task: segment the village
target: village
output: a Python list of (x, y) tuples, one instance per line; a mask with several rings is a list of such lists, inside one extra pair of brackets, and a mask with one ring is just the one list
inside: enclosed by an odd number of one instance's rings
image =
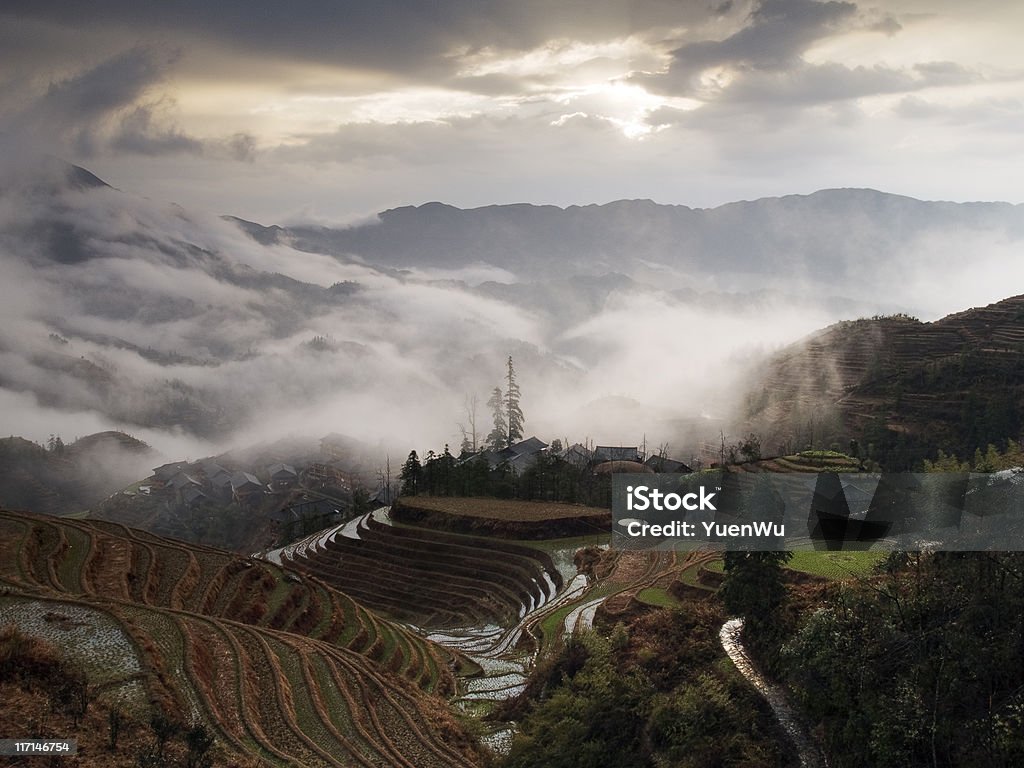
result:
[[(226, 455), (194, 461), (174, 461), (154, 468), (150, 477), (125, 493), (149, 498), (155, 512), (154, 529), (163, 534), (196, 540), (199, 529), (217, 523), (217, 518), (241, 518), (265, 528), (278, 545), (369, 511), (388, 506), (402, 493), (431, 492), (429, 487), (411, 487), (389, 457), (374, 457), (372, 451), (355, 439), (337, 432), (320, 438), (317, 451), (268, 450), (255, 457)], [(483, 472), (497, 489), (497, 496), (518, 496), (523, 482), (529, 480), (542, 467), (569, 475), (583, 483), (604, 487), (610, 474), (691, 473), (690, 465), (660, 453), (647, 454), (642, 445), (616, 446), (575, 443), (566, 447), (557, 439), (550, 444), (532, 435), (500, 450), (465, 452), (449, 459), (454, 473)], [(450, 485), (432, 490), (438, 495), (489, 495), (469, 492), (475, 487)], [(445, 461), (444, 456), (428, 455), (427, 461)], [(550, 497), (557, 494), (528, 494), (531, 498)], [(509, 492), (501, 493), (503, 480), (508, 482)]]

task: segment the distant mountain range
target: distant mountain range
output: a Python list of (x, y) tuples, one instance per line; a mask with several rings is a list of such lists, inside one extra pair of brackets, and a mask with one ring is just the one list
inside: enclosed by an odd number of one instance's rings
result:
[[(436, 203), (384, 211), (375, 221), (345, 228), (263, 226), (150, 201), (113, 188), (84, 169), (47, 162), (36, 177), (0, 183), (6, 214), (0, 233), (0, 412), (38, 426), (30, 436), (85, 434), (111, 428), (127, 429), (167, 454), (165, 437), (208, 440), (198, 455), (230, 443), (338, 430), (401, 450), (456, 444), (466, 395), (485, 403), (511, 353), (516, 359), (530, 431), (582, 440), (587, 436), (614, 441), (682, 441), (672, 424), (713, 415), (716, 433), (728, 414), (738, 370), (757, 369), (761, 357), (831, 321), (879, 314), (944, 312), (1023, 291), (1010, 258), (1024, 235), (1024, 207), (1000, 203), (925, 202), (870, 190), (833, 190), (698, 209), (633, 201), (578, 207), (512, 205), (463, 210)], [(610, 400), (635, 404), (627, 420), (590, 406)]]
[(499, 205), (465, 210), (436, 202), (384, 211), (372, 222), (346, 228), (263, 226), (237, 219), (241, 226), (262, 243), (285, 243), (301, 250), (357, 257), (371, 263), (399, 268), (457, 268), (481, 262), (507, 269), (522, 279), (621, 273), (636, 277), (672, 270), (686, 274), (690, 284), (709, 277), (726, 278), (716, 286), (721, 289), (748, 290), (764, 287), (764, 277), (781, 278), (796, 287), (809, 281), (833, 286), (832, 295), (846, 295), (858, 283), (875, 283), (871, 270), (919, 255), (909, 252), (938, 237), (993, 233), (1016, 240), (1024, 236), (1024, 206), (1001, 203), (928, 202), (869, 189), (830, 189), (809, 194), (736, 202), (710, 209), (657, 204), (649, 200), (624, 200), (602, 205), (570, 206)]

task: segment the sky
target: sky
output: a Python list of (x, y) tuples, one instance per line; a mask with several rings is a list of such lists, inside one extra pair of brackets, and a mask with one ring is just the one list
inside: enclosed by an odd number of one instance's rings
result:
[(1024, 4), (993, 0), (890, 0), (861, 2), (800, 0), (470, 0), (272, 3), (267, 1), (183, 2), (7, 0), (0, 11), (0, 154), (7, 165), (33, 152), (52, 153), (88, 168), (120, 189), (220, 214), (233, 214), (265, 223), (349, 223), (388, 208), (437, 200), (464, 207), (516, 202), (573, 205), (636, 197), (703, 208), (737, 200), (839, 187), (869, 187), (926, 199), (1023, 201), (1019, 180), (1024, 174), (1024, 65), (1019, 54)]

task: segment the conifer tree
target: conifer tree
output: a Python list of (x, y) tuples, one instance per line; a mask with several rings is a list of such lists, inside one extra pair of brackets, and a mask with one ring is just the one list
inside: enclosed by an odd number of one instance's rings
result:
[(487, 442), (490, 449), (494, 451), (500, 451), (508, 445), (508, 428), (505, 413), (505, 401), (500, 387), (495, 387), (487, 403), (492, 410), (494, 427), (487, 437)]
[(520, 391), (514, 375), (513, 358), (509, 356), (507, 364), (507, 373), (506, 377), (507, 387), (505, 395), (505, 415), (507, 431), (507, 440), (506, 445), (510, 446), (523, 437), (524, 416), (520, 407)]
[(400, 472), (400, 478), (402, 482), (401, 491), (402, 495), (416, 495), (421, 489), (423, 474), (423, 469), (420, 463), (417, 453), (414, 449), (410, 453)]

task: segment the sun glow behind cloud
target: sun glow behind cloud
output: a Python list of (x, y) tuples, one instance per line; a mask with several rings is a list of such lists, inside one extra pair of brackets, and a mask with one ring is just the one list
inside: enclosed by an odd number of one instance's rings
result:
[(502, 51), (490, 46), (471, 52), (456, 52), (451, 55), (459, 61), (458, 77), (467, 78), (501, 75), (519, 78), (533, 78), (546, 82), (557, 82), (566, 77), (573, 77), (578, 70), (586, 70), (592, 73), (603, 72), (606, 77), (613, 77), (640, 68), (646, 69), (664, 64), (665, 54), (640, 37), (633, 36), (597, 43), (587, 43), (563, 38), (549, 41), (539, 47), (526, 51)]
[(621, 81), (610, 81), (599, 83), (584, 84), (574, 87), (567, 87), (551, 97), (553, 102), (568, 107), (575, 107), (574, 111), (564, 113), (550, 122), (552, 126), (563, 127), (575, 118), (590, 118), (607, 122), (617, 127), (625, 137), (639, 140), (668, 126), (650, 124), (648, 118), (653, 112), (664, 107), (687, 111), (699, 108), (702, 103), (694, 99), (679, 97), (667, 97), (650, 93), (641, 86)]
[[(497, 0), (494, 4), (435, 4), (429, 12), (395, 5), (393, 18), (368, 5), (341, 5), (312, 19), (268, 7), (240, 26), (211, 6), (175, 26), (142, 12), (129, 23), (111, 9), (82, 10), (70, 5), (59, 19), (40, 8), (4, 15), (10, 34), (0, 41), (0, 70), (12, 73), (0, 86), (0, 113), (17, 117), (0, 124), (0, 134), (25, 136), (44, 151), (89, 167), (113, 182), (156, 197), (194, 201), (215, 210), (276, 221), (303, 209), (337, 221), (398, 205), (438, 198), (462, 206), (519, 201), (565, 205), (634, 196), (705, 207), (743, 198), (841, 186), (868, 186), (926, 198), (1019, 200), (1020, 144), (1012, 139), (1024, 111), (1024, 72), (1017, 49), (1024, 8), (991, 0), (961, 5), (948, 0), (888, 0), (874, 4), (809, 0), (737, 0), (729, 4), (613, 3), (573, 8)], [(936, 157), (956, 152), (957, 174), (940, 173)]]

